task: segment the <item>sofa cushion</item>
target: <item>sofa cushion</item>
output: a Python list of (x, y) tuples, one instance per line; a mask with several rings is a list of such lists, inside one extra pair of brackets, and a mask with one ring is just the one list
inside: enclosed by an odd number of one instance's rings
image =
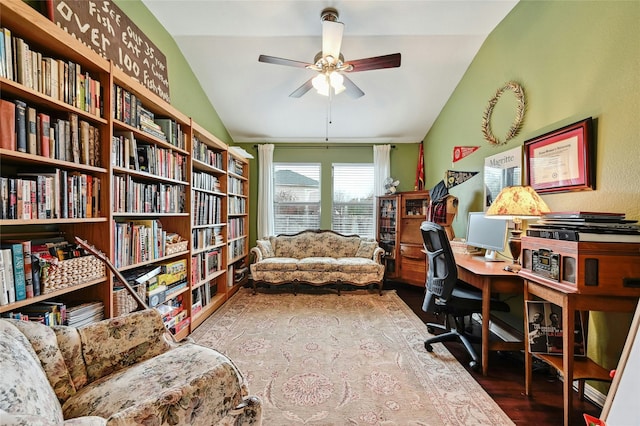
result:
[(261, 262), (255, 263), (251, 265), (252, 271), (296, 271), (299, 260), (294, 258), (286, 257), (274, 257), (270, 258), (264, 259)]
[(78, 329), (82, 342), (82, 350), (90, 382), (131, 365), (153, 357), (165, 352), (170, 349), (170, 345), (164, 338), (166, 329), (158, 312), (153, 309), (148, 309), (129, 314), (125, 317), (118, 317), (94, 323)]
[[(126, 425), (133, 424), (155, 425), (164, 424), (197, 425), (216, 425), (227, 411), (236, 407), (242, 400), (244, 390), (235, 367), (225, 356), (208, 348), (193, 344), (187, 343), (155, 357), (118, 371), (109, 376), (91, 383), (79, 391), (62, 406), (66, 418), (90, 415), (107, 418), (110, 424)], [(229, 395), (221, 399), (220, 395)]]
[(361, 238), (357, 236), (344, 236), (336, 234), (332, 232), (324, 232), (317, 235), (314, 240), (314, 246), (316, 250), (315, 256), (324, 256), (336, 258), (354, 256), (357, 251), (360, 244)]
[(367, 259), (359, 257), (346, 257), (337, 259), (337, 268), (340, 272), (353, 273), (361, 273), (372, 272), (377, 271), (379, 266), (384, 267), (371, 259)]
[(51, 327), (44, 327), (40, 324), (35, 322), (14, 320), (14, 324), (27, 339), (36, 353), (44, 370), (51, 387), (54, 391), (61, 404), (70, 396), (74, 394), (76, 390), (59, 347), (56, 335), (54, 331)]
[(371, 259), (373, 258), (373, 254), (378, 245), (377, 241), (363, 239), (360, 242), (357, 252), (355, 253), (355, 257), (359, 257)]
[(84, 386), (88, 382), (86, 367), (82, 354), (81, 339), (77, 329), (73, 327), (61, 326), (51, 327), (55, 333), (61, 353), (70, 375), (71, 379), (76, 390)]
[(19, 329), (14, 325), (17, 321), (0, 319), (0, 370), (2, 374), (2, 380), (0, 380), (0, 409), (15, 415), (33, 415), (55, 424), (61, 423), (63, 419), (61, 407), (38, 358), (29, 341)]
[(274, 256), (275, 254), (270, 241), (266, 240), (256, 240), (256, 245), (260, 251), (263, 259), (269, 258)]
[(298, 261), (297, 269), (301, 271), (331, 271), (336, 269), (337, 264), (337, 260), (333, 258), (329, 257), (307, 257)]

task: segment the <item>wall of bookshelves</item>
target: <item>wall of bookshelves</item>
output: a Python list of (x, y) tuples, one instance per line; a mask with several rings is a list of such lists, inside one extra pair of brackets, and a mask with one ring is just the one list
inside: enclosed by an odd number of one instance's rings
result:
[[(180, 338), (185, 337), (246, 282), (246, 259), (248, 251), (248, 162), (229, 151), (228, 146), (135, 80), (86, 47), (20, 0), (1, 0), (2, 32), (0, 38), (5, 54), (0, 60), (1, 103), (0, 194), (2, 207), (0, 220), (3, 255), (0, 259), (0, 314), (35, 312), (43, 305), (97, 303), (106, 318), (121, 314), (135, 307), (122, 287), (95, 257), (70, 258), (81, 254), (66, 247), (68, 258), (52, 267), (42, 260), (54, 241), (61, 246), (78, 236), (105, 253), (145, 300), (164, 314), (167, 326)], [(14, 277), (8, 277), (4, 254), (9, 256), (18, 242), (23, 249), (23, 268), (33, 267), (16, 296)], [(52, 273), (45, 280), (41, 265)], [(34, 276), (42, 280), (35, 292)], [(20, 56), (6, 46), (20, 48)], [(32, 250), (32, 256), (24, 256), (24, 250)], [(68, 274), (59, 277), (60, 268)]]
[(227, 174), (225, 170), (227, 159), (227, 146), (198, 125), (193, 122), (192, 127), (192, 229), (191, 233), (192, 249), (191, 255), (192, 291), (192, 320), (195, 328), (227, 299), (226, 290), (226, 244)]
[(247, 160), (229, 151), (228, 156), (228, 233), (228, 261), (227, 292), (230, 296), (241, 286), (248, 282), (248, 223), (249, 201), (248, 197), (249, 189), (248, 183), (249, 165)]

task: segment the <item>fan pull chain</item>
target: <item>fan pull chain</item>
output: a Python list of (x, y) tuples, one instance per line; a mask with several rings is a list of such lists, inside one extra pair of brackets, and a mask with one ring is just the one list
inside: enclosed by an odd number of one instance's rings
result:
[(328, 103), (327, 106), (327, 113), (326, 130), (326, 134), (325, 141), (328, 142), (329, 125), (332, 123), (331, 108), (332, 93), (333, 91), (331, 87), (329, 89)]

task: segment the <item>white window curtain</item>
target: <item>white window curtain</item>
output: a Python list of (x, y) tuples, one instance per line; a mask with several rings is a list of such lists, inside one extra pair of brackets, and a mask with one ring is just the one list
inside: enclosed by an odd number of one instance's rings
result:
[(258, 147), (258, 163), (259, 167), (257, 219), (257, 238), (263, 238), (269, 236), (274, 235), (274, 212), (273, 208), (274, 198), (274, 189), (273, 184), (274, 180), (273, 165), (273, 160), (274, 144), (260, 144)]
[(390, 165), (390, 155), (391, 145), (374, 145), (373, 148), (374, 176), (374, 195), (379, 196), (385, 194), (384, 182), (386, 178), (391, 176)]
[[(373, 216), (374, 230), (378, 230), (377, 217), (377, 209), (378, 211), (376, 196), (384, 195), (385, 193), (384, 182), (386, 178), (391, 176), (390, 165), (390, 157), (391, 145), (374, 145), (373, 148), (374, 176), (374, 203)], [(374, 238), (377, 238), (377, 232), (374, 231)]]

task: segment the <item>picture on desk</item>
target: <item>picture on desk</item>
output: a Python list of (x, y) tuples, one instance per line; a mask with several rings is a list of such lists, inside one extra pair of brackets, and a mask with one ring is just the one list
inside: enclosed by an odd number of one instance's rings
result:
[[(562, 355), (563, 349), (562, 309), (558, 306), (549, 302), (541, 301), (527, 301), (527, 308), (526, 312), (528, 325), (528, 338), (529, 352), (533, 353), (552, 354)], [(581, 313), (576, 310), (574, 337), (574, 355), (579, 356), (585, 356), (585, 343)]]

